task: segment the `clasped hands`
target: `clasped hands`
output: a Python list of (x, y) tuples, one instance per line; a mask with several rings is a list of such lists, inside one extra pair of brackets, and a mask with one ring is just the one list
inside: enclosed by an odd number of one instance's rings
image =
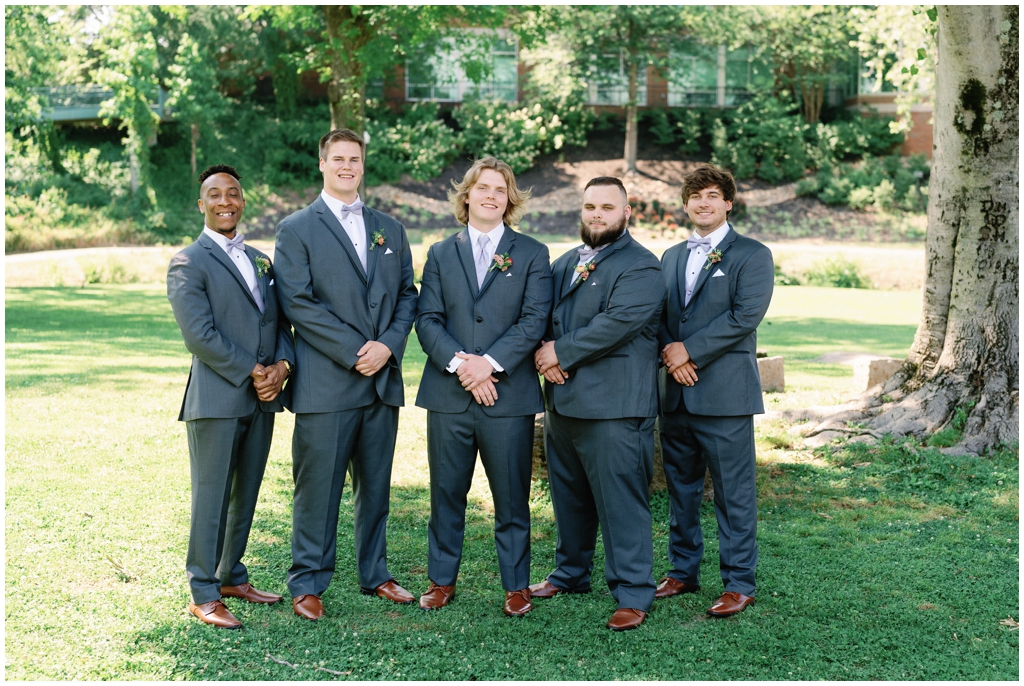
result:
[(259, 400), (263, 402), (273, 401), (278, 395), (288, 374), (287, 368), (283, 362), (279, 362), (265, 366), (257, 363), (250, 375)]
[(471, 392), (477, 403), (487, 406), (493, 406), (498, 397), (495, 386), (499, 380), (493, 376), (495, 369), (487, 359), (481, 356), (459, 352), (455, 355), (462, 360), (456, 371), (460, 382), (466, 391)]
[(543, 375), (546, 380), (553, 383), (561, 385), (569, 378), (569, 373), (564, 371), (560, 364), (555, 351), (555, 341), (545, 341), (535, 353), (535, 366), (538, 374)]
[(697, 366), (692, 360), (683, 342), (671, 342), (663, 348), (661, 357), (663, 363), (667, 370), (679, 384), (692, 386), (698, 381), (696, 373)]

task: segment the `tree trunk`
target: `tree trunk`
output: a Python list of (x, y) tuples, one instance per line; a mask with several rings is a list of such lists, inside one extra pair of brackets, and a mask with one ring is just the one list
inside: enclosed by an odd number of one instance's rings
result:
[(330, 44), (328, 51), (330, 61), (331, 75), (328, 87), (332, 129), (347, 128), (362, 134), (365, 127), (365, 86), (364, 69), (359, 56), (359, 51), (366, 43), (371, 29), (362, 15), (354, 15), (350, 5), (324, 5), (323, 9), (325, 16)]
[(638, 88), (639, 56), (634, 54), (629, 54), (627, 66), (628, 76), (628, 101), (626, 107), (626, 131), (624, 153), (625, 172), (636, 172), (638, 138), (638, 115), (637, 98)]
[(936, 90), (934, 113), (935, 146), (929, 193), (926, 265), (922, 319), (906, 363), (874, 396), (863, 398), (857, 410), (832, 417), (810, 433), (842, 430), (843, 421), (859, 417), (878, 435), (887, 433), (925, 438), (947, 424), (958, 406), (968, 415), (961, 441), (962, 448), (975, 453), (1018, 441), (1019, 393), (1019, 224), (1019, 156), (1018, 6), (938, 6)]
[(191, 140), (190, 161), (191, 175), (192, 179), (196, 179), (197, 169), (197, 157), (196, 153), (197, 149), (197, 144), (199, 137), (199, 129), (198, 124), (194, 123), (191, 126)]

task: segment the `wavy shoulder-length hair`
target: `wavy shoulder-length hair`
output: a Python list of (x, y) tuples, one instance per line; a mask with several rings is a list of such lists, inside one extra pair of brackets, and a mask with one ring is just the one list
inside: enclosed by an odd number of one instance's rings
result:
[(453, 189), (448, 192), (448, 198), (452, 206), (456, 218), (459, 224), (468, 224), (469, 216), (467, 202), (471, 188), (478, 180), (484, 170), (493, 170), (502, 174), (508, 189), (508, 204), (503, 216), (503, 221), (506, 226), (515, 226), (526, 209), (526, 204), (532, 195), (530, 189), (520, 190), (517, 185), (514, 174), (509, 165), (493, 156), (489, 156), (477, 160), (465, 174), (461, 182), (451, 181)]

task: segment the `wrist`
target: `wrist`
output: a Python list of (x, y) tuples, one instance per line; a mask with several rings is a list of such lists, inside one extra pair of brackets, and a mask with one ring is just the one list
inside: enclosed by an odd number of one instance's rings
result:
[(293, 368), (291, 364), (288, 360), (282, 358), (282, 359), (277, 361), (277, 364), (283, 366), (285, 371), (285, 378), (290, 377), (293, 372)]

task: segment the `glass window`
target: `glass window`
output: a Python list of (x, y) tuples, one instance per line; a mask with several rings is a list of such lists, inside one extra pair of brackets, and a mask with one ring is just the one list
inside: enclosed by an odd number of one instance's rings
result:
[(406, 61), (406, 100), (432, 100), (446, 102), (460, 102), (469, 94), (488, 99), (499, 99), (515, 102), (518, 96), (518, 66), (517, 45), (515, 39), (494, 38), (491, 51), (491, 72), (486, 80), (478, 84), (469, 80), (460, 64), (462, 55), (454, 41), (447, 41), (443, 48), (433, 53), (412, 53)]
[(766, 60), (756, 58), (752, 51), (747, 49), (729, 50), (726, 55), (725, 76), (725, 84), (726, 88), (724, 105), (729, 106), (738, 105), (749, 100), (756, 91), (770, 88), (773, 82), (773, 78), (770, 67)]
[(690, 38), (679, 42), (670, 49), (668, 76), (668, 106), (714, 106), (717, 102), (718, 66), (718, 48), (700, 43)]
[[(629, 102), (629, 85), (628, 68), (623, 52), (616, 54), (606, 54), (593, 59), (588, 77), (589, 93), (588, 104), (624, 106)], [(647, 105), (647, 74), (646, 63), (639, 66), (637, 82), (637, 106)]]

